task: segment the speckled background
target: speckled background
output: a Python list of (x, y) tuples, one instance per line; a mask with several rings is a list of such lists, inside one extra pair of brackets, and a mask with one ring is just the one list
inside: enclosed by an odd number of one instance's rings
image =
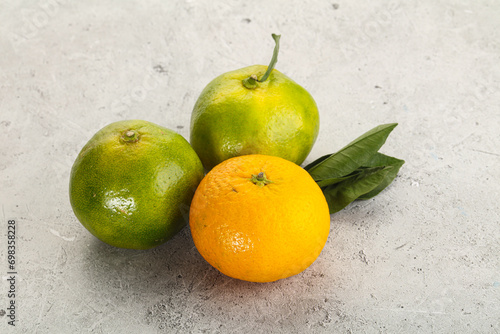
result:
[[(500, 333), (500, 64), (500, 3), (496, 1), (211, 1), (26, 0), (2, 2), (0, 13), (0, 202), (0, 333), (462, 333)], [(399, 122), (382, 151), (407, 160), (395, 182), (375, 199), (355, 203), (333, 216), (330, 237), (320, 257), (308, 270), (294, 277), (269, 284), (254, 284), (227, 278), (208, 265), (199, 255), (186, 228), (169, 243), (147, 252), (116, 249), (99, 242), (80, 225), (73, 214), (68, 199), (69, 170), (80, 149), (97, 130), (115, 120), (141, 118), (166, 126), (188, 138), (191, 107), (204, 86), (220, 73), (254, 64), (268, 64), (274, 43), (270, 33), (282, 34), (278, 69), (306, 88), (315, 97), (322, 118), (319, 138), (306, 163), (334, 151), (378, 124)], [(16, 278), (16, 327), (8, 326), (7, 220), (17, 221)]]

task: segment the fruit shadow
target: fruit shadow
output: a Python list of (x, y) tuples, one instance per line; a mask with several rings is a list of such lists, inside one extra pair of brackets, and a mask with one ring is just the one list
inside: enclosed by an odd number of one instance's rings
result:
[(95, 294), (108, 296), (113, 295), (115, 299), (134, 297), (139, 304), (145, 301), (149, 304), (175, 298), (198, 298), (207, 299), (221, 291), (236, 298), (261, 291), (265, 293), (273, 283), (253, 283), (234, 279), (224, 275), (207, 263), (196, 249), (190, 233), (189, 227), (186, 227), (172, 239), (160, 246), (149, 250), (135, 250), (123, 249), (110, 246), (93, 237), (87, 248), (88, 252), (84, 257), (83, 273)]
[(83, 299), (83, 303), (91, 309), (106, 314), (118, 311), (118, 318), (133, 316), (163, 332), (168, 328), (177, 328), (179, 332), (191, 332), (196, 328), (196, 324), (204, 324), (210, 328), (218, 328), (224, 332), (245, 332), (250, 319), (254, 326), (260, 327), (264, 322), (275, 326), (278, 314), (281, 322), (299, 324), (306, 320), (302, 314), (308, 314), (319, 303), (323, 306), (323, 297), (317, 299), (330, 279), (322, 274), (330, 262), (321, 260), (300, 274), (279, 281), (267, 283), (255, 283), (234, 279), (224, 275), (207, 263), (198, 252), (191, 237), (190, 230), (186, 227), (172, 239), (163, 245), (150, 250), (139, 251), (115, 248), (100, 241), (92, 236), (85, 258), (83, 270), (85, 280), (77, 282), (84, 285), (85, 294), (79, 294), (76, 298)]

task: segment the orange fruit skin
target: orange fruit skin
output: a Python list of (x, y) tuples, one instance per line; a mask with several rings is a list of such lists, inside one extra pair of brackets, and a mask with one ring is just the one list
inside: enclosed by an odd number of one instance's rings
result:
[[(271, 282), (298, 274), (311, 265), (320, 254), (327, 240), (330, 229), (330, 216), (328, 206), (320, 188), (305, 170), (293, 163), (282, 158), (263, 155), (247, 155), (229, 159), (218, 165), (209, 172), (201, 182), (196, 191), (190, 209), (190, 228), (195, 245), (205, 260), (225, 275), (242, 280), (254, 282)], [(272, 182), (262, 186), (253, 183), (251, 177), (264, 171), (266, 178)]]

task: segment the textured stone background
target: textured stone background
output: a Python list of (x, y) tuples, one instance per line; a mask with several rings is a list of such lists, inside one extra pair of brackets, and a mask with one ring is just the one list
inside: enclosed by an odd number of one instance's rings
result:
[[(17, 333), (415, 333), (500, 333), (500, 165), (500, 2), (492, 0), (474, 1), (211, 1), (25, 0), (3, 2), (0, 11), (0, 197), (1, 208), (0, 239), (0, 314), (7, 306), (7, 219), (18, 220)], [(400, 122), (382, 150), (407, 161), (393, 185), (373, 200), (357, 202), (333, 216), (331, 234), (322, 255), (308, 270), (294, 277), (269, 284), (255, 284), (229, 279), (210, 267), (196, 251), (187, 228), (167, 244), (150, 251), (133, 251), (111, 248), (91, 236), (75, 219), (68, 201), (68, 173), (80, 149), (97, 130), (113, 121), (140, 117), (173, 129), (188, 138), (190, 113), (198, 94), (212, 78), (227, 71), (258, 63), (267, 65), (273, 48), (271, 33), (283, 34), (278, 69), (305, 87), (316, 98), (322, 120), (319, 138), (307, 162), (338, 149), (367, 130), (381, 123)], [(0, 333), (15, 332), (4, 314), (0, 316)]]

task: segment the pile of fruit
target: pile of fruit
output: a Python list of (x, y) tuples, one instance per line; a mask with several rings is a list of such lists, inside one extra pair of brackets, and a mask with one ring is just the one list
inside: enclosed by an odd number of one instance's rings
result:
[(277, 60), (280, 36), (272, 34), (276, 44), (270, 66), (256, 65), (225, 73), (211, 81), (201, 93), (192, 111), (190, 143), (174, 131), (146, 121), (128, 120), (112, 123), (97, 132), (81, 150), (71, 170), (70, 183), (70, 201), (75, 215), (85, 228), (102, 241), (116, 247), (136, 249), (148, 249), (165, 243), (189, 223), (195, 246), (205, 259), (222, 273), (238, 279), (255, 282), (271, 282), (300, 273), (312, 264), (322, 251), (330, 231), (330, 215), (342, 209), (354, 200), (373, 198), (393, 181), (404, 161), (377, 152), (397, 124), (387, 124), (376, 127), (350, 143), (338, 152), (321, 157), (304, 167), (300, 167), (310, 152), (317, 138), (320, 122), (316, 103), (307, 91), (287, 76), (274, 69)]

